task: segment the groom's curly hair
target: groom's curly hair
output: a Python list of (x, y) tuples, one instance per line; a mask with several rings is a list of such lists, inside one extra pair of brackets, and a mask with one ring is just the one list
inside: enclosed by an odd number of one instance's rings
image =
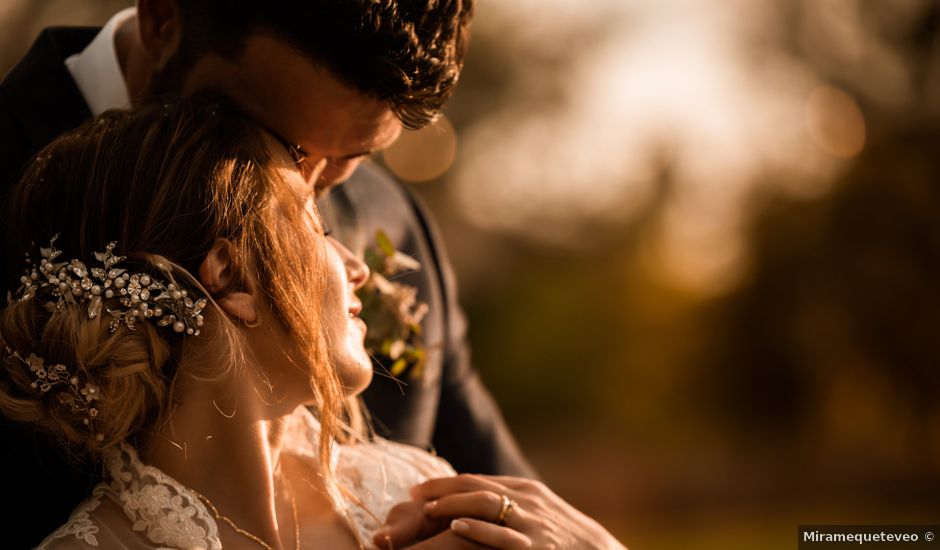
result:
[(434, 119), (452, 93), (459, 77), (469, 37), (469, 25), (473, 10), (473, 0), (180, 0), (178, 6), (183, 26), (183, 54), (191, 63), (200, 53), (213, 52), (232, 58), (242, 50), (246, 37), (256, 33), (268, 33), (280, 38), (313, 60), (324, 65), (341, 81), (366, 94), (387, 102), (405, 126), (414, 129), (422, 127)]

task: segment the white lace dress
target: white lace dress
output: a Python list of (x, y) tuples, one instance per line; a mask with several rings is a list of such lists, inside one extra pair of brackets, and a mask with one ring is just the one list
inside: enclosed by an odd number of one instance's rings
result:
[[(106, 455), (104, 462), (106, 479), (95, 488), (91, 496), (76, 507), (68, 521), (39, 544), (38, 550), (90, 549), (194, 549), (221, 550), (217, 523), (196, 494), (157, 468), (143, 464), (130, 446), (122, 445)], [(371, 535), (383, 522), (390, 509), (399, 502), (407, 500), (410, 487), (431, 478), (451, 476), (456, 473), (446, 461), (420, 449), (380, 439), (373, 442), (349, 446), (337, 445), (332, 458), (339, 483), (351, 496), (347, 498), (331, 495), (336, 510), (345, 520), (363, 548), (372, 548)], [(282, 451), (307, 460), (316, 461), (319, 424), (306, 407), (299, 407), (290, 417)]]

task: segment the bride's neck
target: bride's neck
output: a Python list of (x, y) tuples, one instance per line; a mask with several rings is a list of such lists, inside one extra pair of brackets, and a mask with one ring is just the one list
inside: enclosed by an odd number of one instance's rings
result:
[(168, 422), (140, 443), (142, 460), (165, 472), (184, 485), (197, 491), (209, 499), (222, 515), (228, 516), (240, 527), (274, 545), (279, 538), (278, 520), (285, 517), (283, 506), (278, 504), (276, 486), (279, 482), (275, 473), (279, 467), (281, 447), (287, 416), (301, 403), (260, 395), (259, 385), (248, 380), (220, 384), (197, 382), (184, 383), (180, 389), (178, 403)]

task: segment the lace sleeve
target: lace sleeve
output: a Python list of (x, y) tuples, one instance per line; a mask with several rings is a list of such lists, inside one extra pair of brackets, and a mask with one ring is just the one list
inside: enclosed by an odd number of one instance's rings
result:
[(141, 463), (133, 449), (123, 443), (105, 455), (106, 481), (96, 486), (91, 496), (76, 507), (67, 523), (48, 536), (36, 550), (138, 550), (158, 548), (221, 550), (221, 543), (218, 538), (218, 526), (205, 509), (201, 501), (186, 488), (156, 468)]
[(91, 517), (92, 513), (101, 505), (104, 485), (98, 485), (90, 497), (77, 506), (66, 523), (47, 537), (37, 548), (37, 550), (57, 550), (99, 548), (99, 526)]

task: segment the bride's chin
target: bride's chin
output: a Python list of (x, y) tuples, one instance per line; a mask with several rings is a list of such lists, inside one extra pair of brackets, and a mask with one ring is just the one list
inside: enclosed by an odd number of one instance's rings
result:
[(351, 364), (339, 366), (338, 374), (345, 394), (348, 398), (357, 395), (366, 389), (371, 382), (373, 377), (373, 371), (371, 363), (368, 359), (355, 361), (355, 364)]

